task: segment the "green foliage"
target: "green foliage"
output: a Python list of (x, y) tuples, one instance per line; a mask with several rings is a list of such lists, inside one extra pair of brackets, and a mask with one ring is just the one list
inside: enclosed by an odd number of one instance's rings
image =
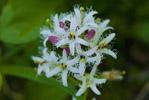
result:
[(2, 76), (0, 72), (0, 90), (1, 92), (2, 84)]
[(41, 84), (33, 82), (28, 82), (26, 85), (25, 91), (24, 96), (25, 94), (24, 100), (63, 100), (69, 95), (64, 91), (62, 91), (64, 90), (56, 86), (52, 86), (54, 85), (50, 86), (45, 84)]
[[(2, 14), (0, 18), (0, 31), (1, 29), (0, 35), (0, 39), (4, 42), (8, 43), (12, 43), (19, 44), (29, 42), (39, 37), (40, 25), (44, 18), (58, 6), (61, 4), (61, 1), (59, 0), (52, 1), (52, 0), (47, 1), (47, 0), (10, 0), (7, 5), (3, 8)], [(49, 6), (50, 3), (52, 3), (53, 4)]]
[[(62, 86), (61, 83), (57, 82), (55, 79), (51, 78), (49, 78), (49, 79), (44, 76), (37, 76), (36, 70), (35, 72), (33, 69), (32, 69), (28, 67), (23, 66), (11, 65), (12, 66), (6, 65), (2, 65), (0, 68), (0, 72), (5, 75), (17, 76), (20, 77), (24, 78), (38, 82), (43, 83), (49, 85), (54, 85), (62, 89), (68, 93), (75, 97), (75, 96), (76, 90), (74, 86), (74, 85), (71, 84), (67, 87)], [(77, 100), (84, 100), (83, 97), (76, 97), (77, 98), (79, 99)]]

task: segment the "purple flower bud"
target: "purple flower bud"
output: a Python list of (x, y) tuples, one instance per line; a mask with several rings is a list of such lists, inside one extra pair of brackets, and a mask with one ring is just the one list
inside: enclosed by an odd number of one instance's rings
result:
[(49, 36), (49, 41), (54, 44), (56, 44), (59, 40), (59, 38), (55, 36)]
[(65, 50), (68, 55), (70, 52), (70, 48), (68, 47), (66, 47)]
[(59, 22), (59, 27), (64, 29), (67, 28), (66, 24), (62, 22)]
[(86, 36), (87, 39), (89, 40), (93, 38), (95, 34), (95, 30), (93, 29), (91, 29)]

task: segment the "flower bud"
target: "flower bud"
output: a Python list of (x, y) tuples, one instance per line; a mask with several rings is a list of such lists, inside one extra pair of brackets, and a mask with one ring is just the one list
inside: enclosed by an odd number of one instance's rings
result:
[(59, 40), (59, 38), (55, 36), (49, 36), (49, 41), (54, 44), (56, 44)]
[(70, 48), (68, 47), (66, 47), (65, 50), (68, 55), (70, 52)]
[(59, 22), (59, 27), (65, 29), (67, 28), (66, 24), (62, 22)]
[(95, 30), (93, 29), (91, 29), (86, 36), (87, 39), (89, 40), (93, 38), (95, 34)]

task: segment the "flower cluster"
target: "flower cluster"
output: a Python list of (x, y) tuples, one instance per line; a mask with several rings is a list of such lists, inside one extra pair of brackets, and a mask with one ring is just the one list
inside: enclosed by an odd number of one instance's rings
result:
[[(111, 30), (114, 28), (108, 26), (109, 20), (102, 20), (99, 18), (95, 18), (95, 16), (93, 16), (99, 12), (89, 9), (86, 12), (83, 7), (76, 6), (78, 7), (74, 7), (74, 12), (66, 13), (64, 13), (59, 16), (56, 13), (54, 17), (46, 20), (47, 25), (48, 26), (41, 29), (41, 37), (43, 40), (43, 44), (42, 57), (37, 57), (33, 56), (32, 58), (36, 64), (37, 63), (38, 63), (38, 67), (37, 71), (39, 75), (43, 73), (49, 78), (54, 76), (61, 77), (62, 79), (62, 84), (67, 87), (68, 86), (67, 79), (68, 76), (71, 76), (80, 81), (80, 88), (76, 94), (76, 96), (79, 96), (83, 94), (87, 88), (91, 88), (92, 91), (98, 95), (102, 93), (97, 89), (97, 85), (100, 85), (106, 82), (105, 78), (99, 79), (101, 78), (97, 78), (97, 68), (103, 58), (105, 54), (110, 55), (114, 58), (116, 58), (116, 54), (111, 50), (111, 46), (109, 44), (114, 37), (115, 37), (115, 33), (110, 33), (110, 31), (108, 35), (104, 35), (107, 30)], [(49, 46), (48, 44), (52, 45), (53, 47)]]

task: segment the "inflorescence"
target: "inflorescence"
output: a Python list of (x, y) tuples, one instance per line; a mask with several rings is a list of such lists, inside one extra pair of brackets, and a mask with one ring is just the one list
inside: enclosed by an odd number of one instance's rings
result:
[[(83, 94), (87, 88), (91, 88), (92, 91), (98, 95), (102, 93), (97, 89), (97, 85), (100, 85), (106, 82), (106, 78), (97, 78), (98, 74), (96, 73), (100, 71), (97, 68), (101, 62), (105, 54), (110, 55), (114, 58), (116, 59), (116, 53), (111, 50), (111, 46), (109, 44), (114, 37), (115, 37), (115, 33), (110, 33), (112, 32), (108, 31), (108, 35), (105, 35), (105, 32), (107, 32), (107, 30), (113, 30), (113, 28), (108, 26), (109, 20), (101, 20), (101, 18), (97, 18), (93, 16), (99, 12), (89, 9), (86, 12), (83, 7), (76, 6), (78, 7), (74, 7), (74, 12), (60, 14), (60, 16), (57, 15), (59, 14), (55, 14), (52, 19), (47, 19), (46, 21), (47, 25), (43, 28), (41, 30), (41, 37), (43, 40), (43, 44), (42, 55), (41, 57), (37, 57), (33, 56), (32, 58), (34, 62), (39, 64), (38, 65), (37, 72), (39, 75), (43, 73), (45, 74), (47, 78), (55, 76), (61, 78), (63, 86), (68, 86), (67, 79), (68, 76), (71, 76), (78, 80), (82, 84), (77, 84), (81, 87), (80, 88), (76, 94), (76, 96), (79, 96)], [(49, 43), (51, 43), (53, 47), (48, 46)], [(108, 76), (108, 73), (103, 74)], [(55, 51), (58, 49), (58, 52)]]

